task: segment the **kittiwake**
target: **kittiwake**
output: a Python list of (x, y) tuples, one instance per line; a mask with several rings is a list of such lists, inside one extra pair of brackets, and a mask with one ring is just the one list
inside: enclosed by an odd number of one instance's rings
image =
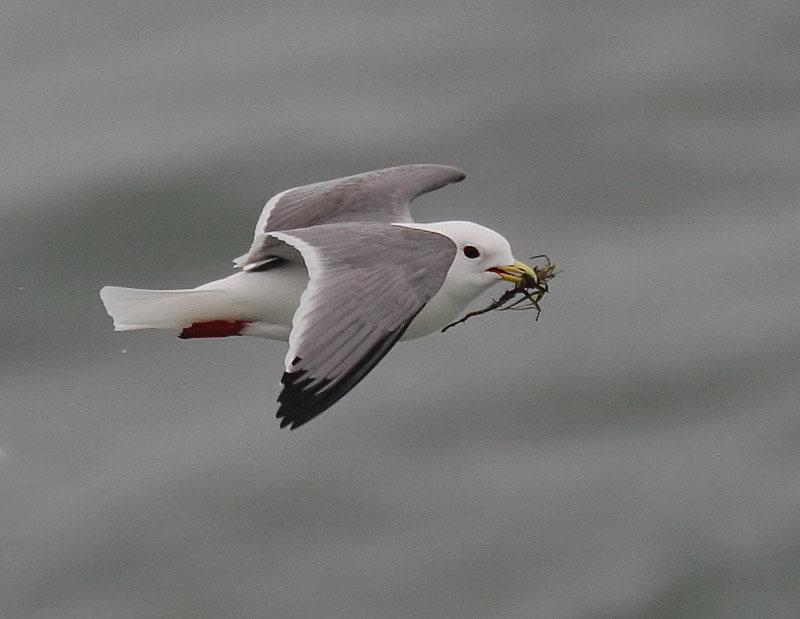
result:
[(469, 221), (447, 221), (424, 224), (414, 222), (408, 207), (417, 196), (465, 179), (464, 173), (456, 167), (420, 164), (393, 167), (285, 190), (269, 200), (259, 217), (250, 251), (234, 261), (238, 273), (186, 290), (147, 290), (106, 286), (99, 293), (116, 330), (176, 329), (184, 339), (249, 335), (289, 341), (277, 414), (281, 427), (298, 428), (332, 406), (369, 373), (398, 340), (421, 337), (438, 330), (453, 320), (471, 301), (494, 284), (503, 281), (518, 283), (526, 276), (537, 278), (532, 268), (514, 258), (508, 241), (496, 231)]

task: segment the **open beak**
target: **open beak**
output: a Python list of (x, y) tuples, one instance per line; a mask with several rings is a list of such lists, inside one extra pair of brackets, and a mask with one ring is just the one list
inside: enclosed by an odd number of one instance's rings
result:
[(526, 264), (517, 260), (513, 265), (493, 267), (487, 270), (496, 273), (504, 280), (516, 283), (522, 282), (525, 275), (533, 279), (534, 282), (538, 282), (538, 278), (534, 270)]

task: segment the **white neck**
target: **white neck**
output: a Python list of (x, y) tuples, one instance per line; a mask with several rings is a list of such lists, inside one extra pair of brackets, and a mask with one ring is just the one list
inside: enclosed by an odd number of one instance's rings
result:
[(494, 283), (490, 281), (485, 287), (476, 290), (474, 286), (466, 289), (453, 283), (452, 278), (447, 278), (441, 288), (420, 312), (411, 324), (402, 339), (406, 340), (421, 337), (437, 331), (457, 319), (460, 313), (464, 311), (468, 304)]

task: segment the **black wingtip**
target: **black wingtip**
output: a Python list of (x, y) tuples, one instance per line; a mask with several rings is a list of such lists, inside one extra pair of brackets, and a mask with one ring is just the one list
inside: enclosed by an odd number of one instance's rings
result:
[[(328, 403), (326, 397), (319, 398), (320, 392), (324, 391), (330, 380), (326, 379), (315, 379), (302, 369), (290, 372), (284, 372), (281, 381), (283, 388), (277, 400), (280, 405), (276, 415), (280, 422), (280, 427), (284, 428), (288, 426), (290, 430), (297, 429), (327, 409), (333, 402)], [(292, 365), (297, 365), (302, 360), (298, 357), (293, 360)]]
[(281, 380), (283, 388), (278, 398), (280, 406), (275, 416), (281, 420), (280, 427), (290, 426), (290, 430), (296, 429), (318, 416), (337, 402), (374, 368), (403, 334), (413, 318), (400, 328), (381, 337), (359, 361), (345, 373), (333, 379), (327, 378), (315, 379), (302, 370), (284, 373)]

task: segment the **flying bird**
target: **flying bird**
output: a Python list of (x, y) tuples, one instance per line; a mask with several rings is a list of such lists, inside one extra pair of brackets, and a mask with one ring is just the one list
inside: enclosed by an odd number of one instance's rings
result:
[(416, 224), (409, 211), (410, 203), (420, 195), (464, 179), (464, 173), (456, 167), (420, 164), (399, 166), (288, 189), (270, 198), (260, 215), (250, 250), (234, 261), (237, 273), (188, 290), (148, 290), (106, 286), (99, 293), (117, 331), (144, 329), (175, 329), (183, 339), (247, 335), (289, 341), (277, 414), (281, 427), (298, 428), (325, 411), (361, 381), (400, 339), (414, 339), (435, 332), (453, 320), (472, 300), (497, 282), (508, 281), (518, 284), (526, 277), (537, 278), (532, 268), (514, 258), (508, 241), (497, 232), (467, 220)]

